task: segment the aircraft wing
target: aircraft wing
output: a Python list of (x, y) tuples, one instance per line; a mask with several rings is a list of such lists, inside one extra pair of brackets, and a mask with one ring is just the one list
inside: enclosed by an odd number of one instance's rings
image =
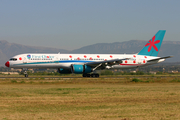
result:
[(92, 62), (85, 63), (85, 65), (87, 65), (93, 67), (99, 67), (102, 66), (100, 67), (110, 66), (122, 63), (123, 60), (126, 60), (130, 58), (125, 58), (123, 59), (114, 59), (102, 61)]
[(165, 59), (173, 57), (174, 56), (165, 56), (167, 57), (162, 57), (154, 59), (148, 60), (146, 61), (149, 62), (156, 61), (161, 59)]

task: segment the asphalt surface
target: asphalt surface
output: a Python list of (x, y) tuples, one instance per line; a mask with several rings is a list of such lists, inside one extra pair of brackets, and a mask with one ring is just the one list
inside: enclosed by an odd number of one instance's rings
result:
[[(21, 76), (23, 77), (16, 77), (8, 76), (6, 77), (0, 77), (0, 79), (4, 79), (8, 78), (9, 79), (16, 79), (14, 78), (19, 79), (23, 79), (21, 78), (26, 79), (30, 79), (28, 78), (35, 79), (40, 78), (49, 79), (49, 78), (53, 79), (57, 79), (61, 78), (65, 79), (80, 78), (80, 79), (83, 78), (94, 78), (92, 77), (85, 77), (77, 76), (79, 77), (75, 76), (47, 76), (49, 77), (45, 76), (46, 77), (41, 76), (37, 76), (33, 77), (35, 76), (30, 76), (26, 78), (27, 77)], [(154, 75), (156, 76), (150, 75), (146, 76), (142, 75), (144, 76), (138, 75), (133, 75), (125, 76), (127, 75), (123, 75), (121, 76), (101, 76), (98, 78), (125, 78), (129, 77), (130, 78), (152, 78), (156, 77), (163, 78), (170, 78), (168, 77), (176, 78), (180, 78), (180, 75), (171, 75), (173, 76), (167, 75)]]

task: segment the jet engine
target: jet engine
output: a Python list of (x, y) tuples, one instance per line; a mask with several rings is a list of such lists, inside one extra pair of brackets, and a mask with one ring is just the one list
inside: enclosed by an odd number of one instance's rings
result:
[(75, 64), (71, 66), (72, 72), (72, 73), (81, 74), (88, 73), (92, 72), (92, 68), (90, 66), (84, 65), (79, 65)]

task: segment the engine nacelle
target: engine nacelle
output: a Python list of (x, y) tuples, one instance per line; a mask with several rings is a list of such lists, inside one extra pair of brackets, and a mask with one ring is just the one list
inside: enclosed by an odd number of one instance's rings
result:
[(90, 66), (84, 65), (79, 65), (75, 64), (73, 65), (72, 66), (72, 73), (81, 74), (85, 73), (89, 73), (92, 72), (92, 68)]
[(62, 74), (68, 74), (72, 73), (71, 70), (66, 69), (58, 68), (58, 72)]

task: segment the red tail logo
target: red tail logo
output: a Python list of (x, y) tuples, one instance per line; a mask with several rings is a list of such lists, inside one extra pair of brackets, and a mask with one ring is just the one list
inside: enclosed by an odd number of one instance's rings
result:
[(149, 52), (150, 52), (152, 47), (157, 51), (158, 51), (158, 49), (155, 44), (157, 44), (161, 41), (159, 40), (153, 41), (155, 40), (155, 36), (153, 36), (152, 41), (150, 40), (148, 41), (150, 42), (146, 44), (145, 47), (148, 46), (149, 46), (148, 51)]

